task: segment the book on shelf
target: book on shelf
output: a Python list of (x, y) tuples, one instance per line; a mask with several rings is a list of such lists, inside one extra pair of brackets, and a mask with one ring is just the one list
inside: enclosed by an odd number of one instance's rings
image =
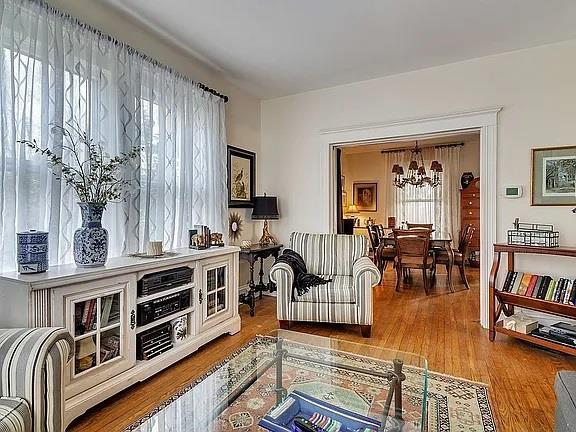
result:
[(533, 274), (528, 273), (524, 273), (522, 279), (518, 292), (519, 295), (526, 295), (528, 287), (529, 286), (532, 275)]
[(106, 327), (107, 325), (108, 327), (110, 314), (113, 302), (113, 296), (107, 296), (100, 301), (103, 302), (102, 308), (101, 323), (101, 327)]
[(514, 272), (516, 273), (516, 277), (514, 283), (510, 292), (514, 294), (518, 294), (518, 292), (524, 273), (522, 272)]
[(507, 275), (500, 291), (522, 296), (569, 305), (576, 306), (576, 279), (563, 277), (555, 279), (548, 275), (539, 275), (528, 273), (509, 271)]
[(545, 297), (545, 300), (549, 301), (553, 301), (552, 300), (556, 287), (557, 281), (553, 279), (551, 279), (548, 290)]
[(538, 279), (538, 276), (533, 274), (530, 279), (529, 283), (528, 284), (527, 290), (525, 295), (529, 297), (533, 297), (533, 294), (536, 283)]
[(572, 290), (569, 302), (569, 304), (574, 305), (576, 305), (576, 278), (573, 282), (572, 286)]

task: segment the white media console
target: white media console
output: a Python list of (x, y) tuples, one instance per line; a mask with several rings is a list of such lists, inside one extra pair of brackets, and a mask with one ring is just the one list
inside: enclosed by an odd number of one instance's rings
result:
[[(75, 340), (76, 355), (64, 377), (65, 395), (65, 419), (66, 425), (91, 407), (133, 384), (147, 378), (197, 350), (201, 346), (225, 333), (233, 334), (239, 332), (241, 324), (238, 312), (238, 264), (239, 248), (229, 246), (202, 250), (178, 249), (175, 256), (154, 259), (129, 257), (110, 258), (104, 267), (83, 270), (73, 265), (52, 266), (44, 273), (29, 275), (6, 273), (0, 275), (0, 328), (59, 326), (67, 328)], [(189, 282), (147, 295), (139, 295), (138, 282), (157, 273), (187, 267), (194, 271)], [(168, 324), (175, 325), (172, 346), (145, 360), (137, 346), (143, 335), (154, 337), (153, 331)], [(180, 309), (145, 323), (138, 314), (144, 307), (175, 298), (184, 298)]]

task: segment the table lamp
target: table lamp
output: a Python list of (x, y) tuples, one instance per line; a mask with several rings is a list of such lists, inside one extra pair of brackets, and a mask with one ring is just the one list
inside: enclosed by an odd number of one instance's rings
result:
[(269, 219), (279, 219), (279, 214), (277, 204), (277, 197), (263, 195), (265, 196), (258, 197), (254, 197), (254, 204), (252, 216), (252, 220), (264, 220), (263, 233), (259, 241), (260, 246), (266, 246), (278, 244), (275, 238), (269, 233), (268, 222)]
[(359, 219), (356, 218), (358, 217), (354, 216), (359, 213), (359, 211), (356, 205), (354, 203), (347, 208), (346, 215), (350, 218), (354, 220), (354, 225), (356, 225)]

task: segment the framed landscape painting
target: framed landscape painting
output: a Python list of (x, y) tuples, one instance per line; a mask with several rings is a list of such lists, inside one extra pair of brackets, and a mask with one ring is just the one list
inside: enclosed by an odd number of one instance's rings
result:
[(253, 201), (255, 193), (255, 162), (256, 156), (254, 152), (230, 146), (228, 146), (228, 207), (233, 207), (237, 208), (244, 207), (253, 207)]
[(569, 146), (565, 147), (555, 147), (532, 149), (532, 205), (537, 206), (571, 206), (576, 205), (576, 146)]
[(354, 197), (354, 203), (359, 211), (370, 212), (377, 212), (377, 183), (353, 183)]

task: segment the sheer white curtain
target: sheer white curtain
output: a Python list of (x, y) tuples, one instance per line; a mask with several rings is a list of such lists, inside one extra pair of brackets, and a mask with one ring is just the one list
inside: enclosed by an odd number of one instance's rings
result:
[[(432, 223), (436, 229), (450, 233), (453, 239), (457, 240), (460, 227), (459, 184), (460, 172), (459, 163), (461, 146), (454, 147), (434, 148), (423, 148), (424, 165), (428, 173), (432, 160), (438, 160), (443, 166), (442, 184), (436, 188), (428, 187), (421, 188), (408, 185), (401, 189), (392, 186), (390, 195), (393, 203), (389, 204), (392, 212), (396, 215), (398, 225), (404, 221), (414, 223)], [(412, 157), (412, 153), (408, 150), (399, 152), (391, 152), (384, 155), (389, 155), (385, 162), (388, 166), (386, 172), (391, 171), (394, 164), (399, 163), (406, 171)]]
[(435, 159), (442, 163), (443, 169), (442, 184), (438, 191), (440, 203), (440, 211), (438, 217), (438, 226), (442, 227), (442, 230), (451, 234), (453, 239), (453, 247), (457, 247), (460, 227), (460, 179), (461, 175), (460, 164), (461, 145), (452, 147), (440, 147), (435, 149), (434, 154)]
[(30, 0), (0, 0), (0, 193), (0, 269), (7, 270), (15, 267), (15, 232), (30, 229), (48, 230), (50, 234), (50, 264), (72, 261), (72, 240), (74, 231), (81, 225), (75, 194), (53, 176), (44, 159), (15, 142), (19, 139), (36, 139), (44, 147), (59, 151), (58, 137), (50, 133), (51, 124), (64, 125), (74, 123), (86, 131), (112, 155), (139, 145), (144, 149), (140, 163), (126, 169), (125, 177), (134, 179), (125, 202), (108, 204), (102, 224), (110, 231), (110, 256), (142, 250), (148, 240), (164, 240), (168, 249), (186, 244), (187, 229), (196, 224), (204, 224), (223, 232), (226, 216), (226, 153), (223, 100), (201, 89), (191, 81), (142, 56), (129, 47), (117, 42), (38, 2)]

